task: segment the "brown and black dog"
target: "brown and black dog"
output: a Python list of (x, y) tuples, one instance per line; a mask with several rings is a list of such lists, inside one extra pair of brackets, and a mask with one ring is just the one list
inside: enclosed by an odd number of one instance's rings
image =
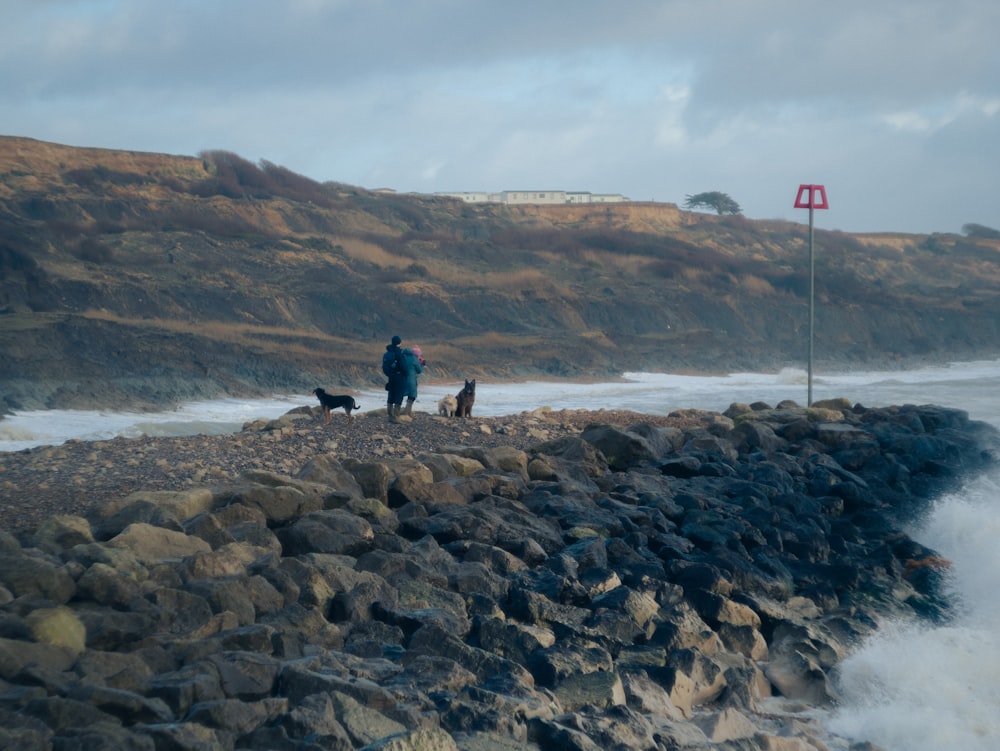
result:
[(316, 395), (323, 409), (326, 425), (331, 422), (331, 409), (343, 408), (347, 416), (349, 422), (353, 421), (352, 410), (360, 409), (360, 406), (351, 395), (333, 395), (329, 394), (322, 388), (316, 388), (313, 393)]
[(471, 413), (475, 400), (475, 395), (476, 379), (470, 380), (466, 380), (463, 388), (456, 396), (457, 405), (456, 416), (458, 417), (467, 418), (471, 417)]

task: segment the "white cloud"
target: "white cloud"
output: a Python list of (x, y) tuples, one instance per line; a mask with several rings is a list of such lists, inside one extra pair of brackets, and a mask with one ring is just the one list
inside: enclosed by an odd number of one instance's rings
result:
[(925, 116), (916, 112), (899, 112), (886, 115), (881, 119), (892, 129), (914, 133), (928, 132), (936, 126)]
[[(849, 230), (957, 231), (968, 220), (999, 227), (994, 168), (1000, 159), (1000, 77), (996, 50), (1000, 5), (993, 0), (910, 0), (896, 2), (793, 0), (631, 0), (626, 4), (578, 0), (571, 5), (523, 0), (363, 0), (234, 0), (158, 2), (151, 0), (9, 0), (0, 30), (0, 104), (7, 133), (80, 145), (192, 154), (215, 147), (274, 162), (319, 179), (403, 190), (493, 190), (534, 187), (594, 190), (681, 203), (685, 194), (716, 189), (731, 193), (751, 217), (786, 214), (798, 182), (826, 182), (831, 189), (830, 225)], [(970, 200), (952, 201), (956, 183), (968, 188)]]
[(985, 117), (990, 118), (995, 117), (1000, 111), (1000, 98), (978, 96), (962, 92), (955, 96), (943, 101), (926, 105), (922, 110), (915, 110), (895, 112), (883, 116), (883, 121), (893, 129), (915, 133), (928, 133), (945, 128), (967, 118)]

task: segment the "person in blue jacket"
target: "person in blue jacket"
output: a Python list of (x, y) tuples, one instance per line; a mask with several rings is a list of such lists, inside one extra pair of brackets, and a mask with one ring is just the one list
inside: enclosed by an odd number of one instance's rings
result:
[(402, 349), (406, 366), (406, 382), (404, 390), (404, 395), (407, 399), (407, 403), (402, 413), (408, 416), (412, 415), (413, 402), (417, 399), (418, 389), (418, 377), (423, 371), (424, 366), (427, 362), (423, 359), (421, 350), (419, 346), (415, 346), (411, 348)]
[(394, 335), (383, 356), (382, 363), (382, 370), (388, 380), (386, 385), (387, 395), (387, 413), (389, 420), (396, 421), (400, 415), (402, 402), (406, 392), (408, 375), (407, 371), (406, 358), (400, 346), (402, 340), (398, 335)]

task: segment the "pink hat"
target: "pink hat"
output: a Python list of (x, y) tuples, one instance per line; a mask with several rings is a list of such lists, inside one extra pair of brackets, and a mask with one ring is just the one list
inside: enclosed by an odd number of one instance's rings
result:
[(418, 346), (420, 345), (415, 345), (411, 347), (411, 350), (418, 358), (422, 356), (422, 352), (420, 347)]

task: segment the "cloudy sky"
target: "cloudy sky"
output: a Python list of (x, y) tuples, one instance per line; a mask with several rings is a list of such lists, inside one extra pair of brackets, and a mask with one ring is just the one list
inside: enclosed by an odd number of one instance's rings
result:
[(808, 211), (792, 208), (800, 183), (824, 184), (831, 210), (815, 213), (816, 227), (849, 231), (959, 232), (969, 222), (1000, 228), (1000, 2), (993, 0), (402, 0), (0, 0), (0, 132), (66, 144), (189, 155), (219, 149), (277, 164), (318, 180), (405, 191), (579, 190), (682, 204), (688, 195), (715, 190), (729, 194), (750, 218), (808, 221)]

